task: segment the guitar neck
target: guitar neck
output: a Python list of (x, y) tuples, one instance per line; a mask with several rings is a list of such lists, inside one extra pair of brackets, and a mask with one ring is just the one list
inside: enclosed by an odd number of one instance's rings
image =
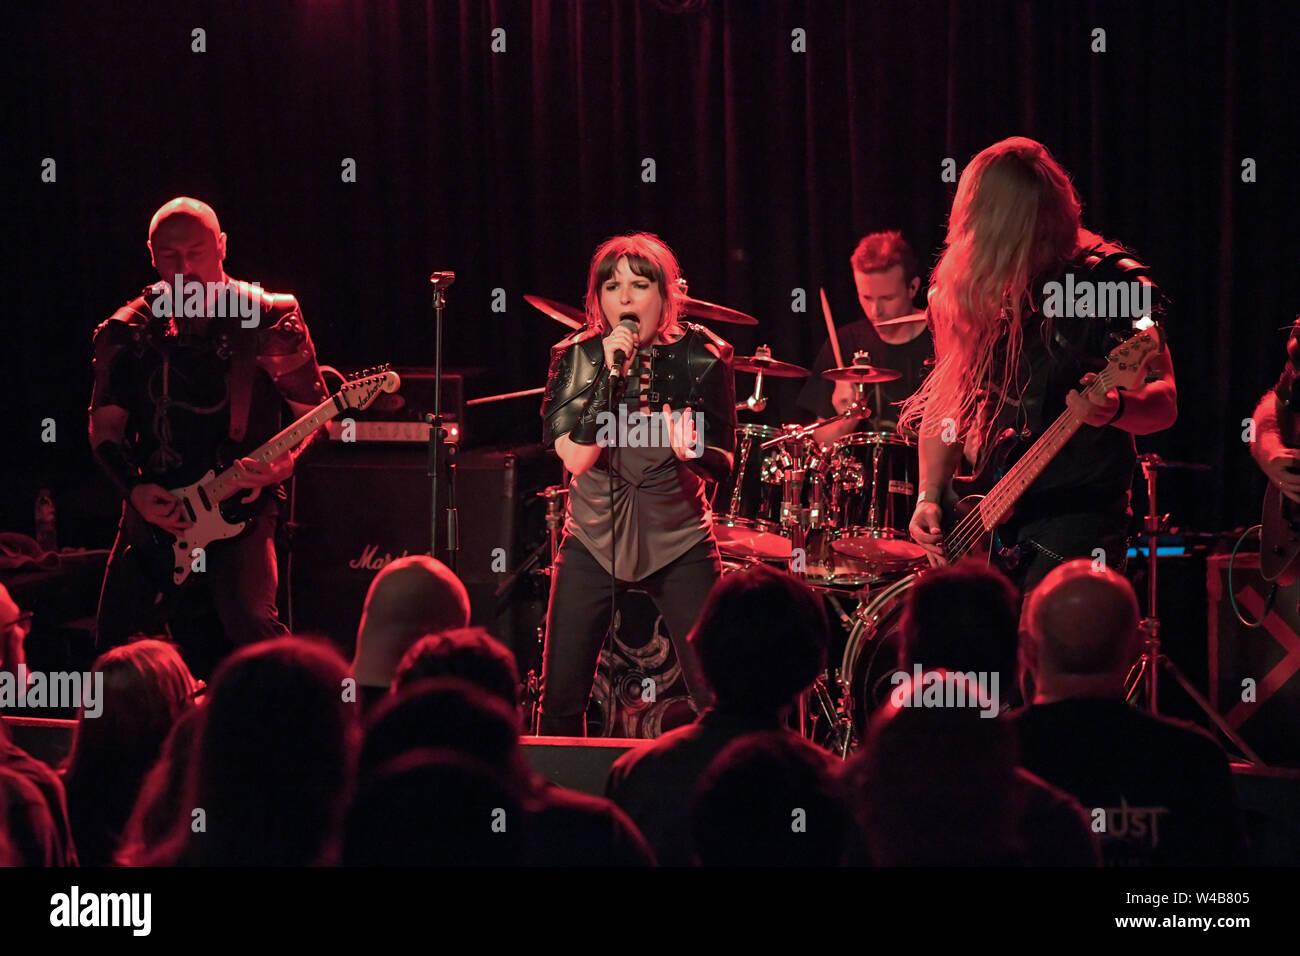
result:
[[(1031, 447), (1007, 472), (981, 500), (975, 513), (966, 520), (976, 519), (981, 523), (985, 532), (992, 532), (1009, 515), (1018, 500), (1083, 424), (1083, 418), (1068, 406)], [(968, 534), (953, 534), (946, 543), (953, 561), (965, 554), (977, 542)], [(1110, 377), (1103, 372), (1083, 391), (1084, 395), (1105, 395), (1111, 386)]]
[[(337, 396), (332, 396), (246, 456), (264, 464), (273, 460), (294, 449), (315, 431), (337, 416), (344, 406)], [(215, 502), (222, 502), (243, 490), (233, 482), (237, 470), (232, 467), (223, 471), (204, 486), (205, 493)]]

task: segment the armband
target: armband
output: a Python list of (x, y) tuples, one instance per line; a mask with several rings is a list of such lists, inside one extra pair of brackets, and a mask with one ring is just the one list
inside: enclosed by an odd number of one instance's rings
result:
[(125, 498), (129, 498), (132, 489), (142, 482), (140, 470), (129, 461), (121, 444), (115, 441), (103, 441), (94, 450), (94, 456), (110, 481)]

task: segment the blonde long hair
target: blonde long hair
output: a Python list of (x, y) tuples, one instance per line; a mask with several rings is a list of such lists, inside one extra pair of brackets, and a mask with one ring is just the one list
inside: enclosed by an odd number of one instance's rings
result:
[[(964, 436), (977, 420), (984, 391), (996, 390), (997, 407), (982, 422), (989, 429), (1002, 407), (1019, 364), (1022, 341), (1021, 310), (1032, 301), (1034, 279), (1099, 238), (1081, 227), (1081, 202), (1068, 174), (1041, 143), (1025, 137), (1010, 137), (988, 147), (976, 155), (962, 172), (951, 210), (944, 251), (932, 277), (928, 306), (937, 364), (920, 389), (903, 403), (899, 425), (919, 428), (923, 436), (939, 435), (946, 418), (956, 423), (958, 437)], [(1002, 342), (1006, 350), (995, 382), (990, 382)]]
[(606, 332), (609, 326), (601, 310), (600, 287), (613, 275), (621, 258), (626, 257), (631, 271), (656, 283), (665, 305), (659, 321), (659, 336), (678, 335), (683, 331), (680, 324), (681, 296), (679, 282), (681, 271), (679, 263), (671, 248), (655, 234), (647, 232), (635, 232), (606, 239), (596, 250), (590, 264), (585, 305), (587, 327)]

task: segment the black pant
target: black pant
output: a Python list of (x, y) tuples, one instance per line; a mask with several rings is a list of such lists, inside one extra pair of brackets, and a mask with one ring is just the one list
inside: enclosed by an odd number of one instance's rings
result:
[(1079, 558), (1098, 559), (1093, 550), (1102, 549), (1106, 566), (1122, 574), (1126, 564), (1129, 516), (1123, 513), (1088, 512), (1055, 515), (1000, 529), (999, 535), (1004, 546), (1018, 546), (1019, 562), (1010, 572), (1010, 576), (1023, 592), (1028, 592), (1064, 560)]
[[(585, 736), (585, 716), (610, 615), (610, 576), (580, 541), (571, 534), (565, 536), (554, 564), (544, 647), (540, 729), (543, 734)], [(692, 699), (700, 711), (712, 703), (712, 695), (699, 667), (697, 655), (686, 639), (714, 583), (721, 575), (721, 563), (715, 540), (711, 536), (663, 568), (639, 582), (617, 581), (615, 591), (620, 595), (632, 585), (648, 594), (663, 617)]]
[[(273, 512), (258, 515), (240, 537), (210, 543), (205, 549), (204, 571), (192, 573), (180, 592), (160, 606), (155, 601), (160, 591), (171, 595), (173, 586), (167, 571), (171, 563), (171, 545), (155, 543), (151, 527), (132, 507), (124, 506), (117, 536), (107, 564), (97, 615), (97, 651), (101, 653), (121, 644), (134, 633), (160, 634), (185, 607), (201, 599), (198, 590), (207, 587), (227, 641), (236, 646), (289, 633), (278, 617), (276, 602), (278, 576), (274, 540), (277, 518)], [(201, 660), (209, 655), (178, 634), (173, 637)]]

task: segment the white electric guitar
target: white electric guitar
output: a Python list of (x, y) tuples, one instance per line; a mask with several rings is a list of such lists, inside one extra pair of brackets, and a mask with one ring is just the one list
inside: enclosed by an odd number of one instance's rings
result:
[[(217, 474), (212, 469), (195, 483), (171, 490), (171, 494), (179, 499), (185, 516), (194, 523), (172, 542), (172, 580), (177, 587), (186, 580), (202, 559), (203, 551), (211, 542), (235, 537), (245, 530), (252, 518), (240, 519), (222, 513), (222, 503), (249, 490), (236, 484), (237, 467), (232, 466)], [(246, 456), (262, 463), (268, 463), (295, 448), (315, 431), (342, 412), (367, 408), (381, 392), (393, 392), (401, 385), (399, 376), (385, 366), (375, 370), (367, 370), (358, 377), (343, 384), (337, 393)]]

